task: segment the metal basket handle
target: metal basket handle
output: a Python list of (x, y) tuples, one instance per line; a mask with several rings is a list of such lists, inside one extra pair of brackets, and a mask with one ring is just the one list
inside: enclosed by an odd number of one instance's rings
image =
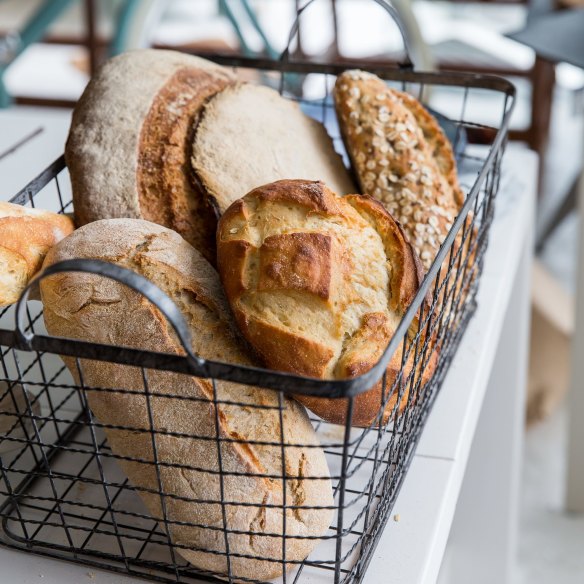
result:
[[(400, 68), (414, 70), (414, 64), (411, 58), (411, 44), (405, 27), (397, 10), (386, 0), (372, 0), (387, 12), (397, 26), (400, 32), (404, 46), (405, 58), (399, 65)], [(289, 34), (287, 45), (280, 57), (280, 61), (284, 63), (288, 63), (290, 59), (290, 48), (295, 38), (299, 33), (300, 19), (305, 11), (318, 0), (309, 0), (306, 4), (297, 11), (296, 16)]]
[(107, 277), (125, 285), (142, 295), (158, 308), (173, 328), (188, 357), (200, 367), (204, 366), (205, 360), (193, 353), (191, 347), (191, 333), (180, 311), (174, 302), (158, 287), (142, 275), (114, 264), (100, 260), (90, 259), (75, 259), (58, 262), (48, 267), (30, 281), (17, 302), (15, 314), (15, 332), (17, 343), (31, 350), (34, 333), (25, 331), (26, 305), (31, 289), (47, 277), (58, 273), (71, 272), (79, 272), (90, 273)]
[[(14, 339), (16, 348), (31, 351), (44, 349), (36, 346), (34, 333), (25, 331), (27, 301), (32, 288), (45, 278), (58, 273), (71, 272), (82, 272), (105, 276), (126, 285), (144, 296), (160, 310), (175, 331), (185, 351), (188, 367), (186, 368), (176, 362), (166, 362), (162, 369), (207, 378), (221, 379), (254, 386), (310, 395), (329, 397), (350, 397), (365, 391), (378, 381), (386, 367), (385, 363), (379, 363), (366, 373), (357, 378), (336, 381), (313, 378), (307, 378), (277, 371), (271, 371), (252, 366), (234, 365), (205, 359), (192, 352), (191, 345), (191, 333), (179, 310), (172, 300), (154, 284), (142, 276), (128, 269), (101, 260), (75, 259), (56, 263), (45, 269), (29, 282), (16, 304)], [(132, 364), (158, 368), (155, 364), (103, 358), (93, 352), (82, 355), (88, 358), (95, 358), (122, 364)], [(166, 355), (159, 353), (151, 353), (158, 359)], [(136, 351), (135, 349), (119, 347), (120, 350)], [(65, 354), (76, 356), (77, 353), (64, 351)], [(148, 358), (140, 355), (140, 359)]]

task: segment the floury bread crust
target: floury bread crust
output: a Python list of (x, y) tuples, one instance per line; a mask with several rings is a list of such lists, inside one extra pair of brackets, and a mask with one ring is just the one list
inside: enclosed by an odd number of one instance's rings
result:
[(79, 226), (104, 218), (141, 218), (161, 224), (177, 231), (210, 261), (215, 263), (215, 238), (216, 220), (192, 174), (190, 163), (193, 129), (202, 106), (213, 95), (235, 81), (229, 71), (206, 60), (172, 51), (154, 50), (139, 50), (125, 53), (108, 61), (89, 83), (74, 111), (65, 154), (71, 177), (76, 221)]
[[(208, 380), (149, 369), (150, 400), (155, 429), (162, 432), (155, 437), (159, 466), (171, 536), (181, 555), (197, 567), (223, 575), (227, 574), (218, 463), (212, 383)], [(231, 503), (226, 507), (227, 529), (242, 532), (228, 534), (232, 577), (265, 580), (282, 575), (282, 537), (266, 535), (283, 533), (283, 505), (282, 460), (277, 392), (220, 381), (216, 382), (217, 399), (265, 407), (266, 409), (221, 404), (217, 413), (222, 441), (223, 500)], [(148, 277), (174, 300), (192, 330), (193, 352), (209, 359), (249, 365), (251, 361), (231, 325), (228, 309), (217, 273), (199, 253), (173, 231), (142, 220), (116, 219), (94, 222), (78, 230), (48, 254), (45, 265), (72, 258), (96, 258), (121, 265)], [(177, 354), (183, 352), (168, 323), (156, 308), (128, 288), (95, 275), (68, 272), (48, 277), (41, 285), (46, 327), (53, 335)], [(137, 431), (150, 428), (140, 369), (111, 363), (82, 360), (84, 386), (136, 390), (137, 395), (87, 390), (88, 402), (98, 421), (125, 429), (105, 428), (108, 442), (119, 463), (155, 518), (163, 517), (155, 466), (128, 459), (154, 460), (151, 433)], [(285, 399), (283, 438), (286, 444), (286, 504), (295, 507), (286, 511), (286, 533), (290, 536), (309, 536), (314, 539), (287, 539), (285, 556), (288, 561), (302, 561), (319, 542), (332, 520), (332, 492), (327, 463), (303, 406), (290, 399)], [(197, 435), (211, 440), (170, 436), (166, 433)], [(265, 561), (238, 557), (238, 554), (265, 557)], [(198, 401), (167, 398), (165, 394), (175, 394)], [(76, 377), (75, 360), (64, 358)], [(216, 502), (197, 503), (172, 496)], [(205, 527), (192, 527), (172, 522), (190, 522)]]
[(193, 151), (193, 169), (205, 188), (210, 202), (219, 216), (235, 201), (254, 188), (270, 182), (285, 179), (321, 180), (336, 192), (342, 195), (356, 192), (355, 186), (323, 125), (304, 114), (296, 103), (279, 95), (277, 91), (266, 87), (247, 84), (237, 84), (224, 90), (208, 102), (196, 130)]
[(451, 145), (437, 122), (417, 100), (408, 94), (391, 89), (379, 77), (362, 71), (347, 71), (337, 78), (334, 91), (335, 104), (343, 137), (363, 192), (378, 199), (402, 226), (427, 270), (451, 227), (463, 204), (464, 198), (458, 184), (455, 161)]
[[(413, 250), (398, 225), (378, 202), (369, 197), (354, 195), (339, 197), (319, 181), (283, 180), (256, 188), (231, 206), (220, 220), (218, 230), (218, 265), (227, 296), (240, 329), (266, 365), (275, 369), (318, 378), (340, 379), (361, 375), (377, 363), (421, 283), (422, 269)], [(352, 422), (359, 426), (369, 425), (378, 415), (382, 401), (381, 384), (356, 398)], [(296, 396), (299, 400), (324, 419), (338, 424), (346, 420), (347, 400)], [(401, 367), (401, 349), (393, 356), (388, 369), (388, 388)], [(386, 407), (385, 418), (390, 413), (397, 400), (394, 395)]]
[(73, 222), (68, 216), (38, 209), (27, 208), (22, 206), (5, 202), (0, 202), (0, 306), (9, 305), (15, 303), (33, 275), (39, 270), (49, 249), (74, 230)]

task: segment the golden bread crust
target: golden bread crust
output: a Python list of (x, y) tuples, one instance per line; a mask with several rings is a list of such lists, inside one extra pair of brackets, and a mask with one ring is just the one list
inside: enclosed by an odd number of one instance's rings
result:
[[(218, 266), (233, 313), (242, 333), (268, 367), (310, 377), (337, 379), (359, 376), (378, 362), (406, 309), (418, 290), (422, 277), (421, 267), (402, 230), (380, 204), (369, 197), (354, 195), (339, 197), (320, 181), (283, 180), (256, 188), (227, 210), (219, 222), (217, 239)], [(346, 401), (297, 395), (297, 399), (326, 420), (342, 423), (346, 414)], [(353, 423), (361, 426), (370, 424), (378, 414), (381, 402), (381, 383), (376, 388), (357, 397)], [(390, 385), (402, 363), (398, 350), (388, 369)]]
[(46, 211), (24, 207), (6, 202), (0, 202), (0, 306), (15, 303), (28, 282), (40, 268), (47, 252), (62, 239), (71, 233), (74, 229), (73, 222), (68, 216)]
[(330, 236), (318, 233), (290, 233), (269, 236), (265, 238), (259, 252), (259, 265), (257, 287), (258, 291), (277, 290), (296, 290), (311, 293), (325, 300), (330, 298), (332, 290), (333, 241)]

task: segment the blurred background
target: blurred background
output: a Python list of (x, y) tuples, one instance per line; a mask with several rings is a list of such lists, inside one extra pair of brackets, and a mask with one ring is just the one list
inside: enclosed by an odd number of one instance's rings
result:
[[(522, 521), (518, 583), (580, 583), (584, 581), (584, 519), (563, 513), (566, 436), (566, 395), (569, 382), (570, 342), (574, 327), (574, 304), (579, 220), (575, 211), (576, 181), (582, 168), (583, 150), (584, 71), (578, 67), (578, 51), (584, 37), (584, 25), (570, 25), (572, 14), (582, 15), (584, 0), (511, 0), (472, 2), (459, 1), (395, 0), (395, 4), (410, 39), (412, 56), (418, 69), (468, 71), (506, 76), (517, 85), (519, 100), (512, 119), (511, 147), (534, 149), (540, 156), (537, 231), (537, 256), (534, 269), (532, 342), (523, 473)], [(307, 0), (0, 0), (0, 107), (44, 108), (48, 115), (55, 108), (71, 110), (94, 70), (109, 56), (138, 47), (174, 48), (197, 53), (225, 52), (275, 58), (284, 50), (296, 12)], [(301, 27), (299, 42), (294, 44), (294, 58), (351, 62), (401, 62), (404, 50), (399, 30), (380, 7), (370, 0), (323, 0), (310, 7), (311, 15)], [(557, 40), (558, 29), (544, 23), (559, 16), (563, 18), (565, 39), (568, 45), (566, 58), (530, 48), (529, 38), (520, 34), (536, 24), (532, 38), (542, 42)], [(429, 94), (428, 102), (442, 114), (456, 116), (447, 89)], [(488, 100), (474, 99), (469, 118), (486, 123), (500, 108), (491, 107)], [(302, 91), (317, 98), (324, 89), (307, 82)]]

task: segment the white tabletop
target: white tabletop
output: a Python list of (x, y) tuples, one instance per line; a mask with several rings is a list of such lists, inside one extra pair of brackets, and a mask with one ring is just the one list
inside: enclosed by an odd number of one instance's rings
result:
[[(537, 168), (535, 155), (527, 150), (509, 147), (505, 160), (505, 168), (479, 294), (479, 307), (465, 334), (423, 433), (411, 466), (393, 510), (393, 515), (383, 533), (364, 580), (368, 584), (386, 582), (390, 572), (392, 584), (416, 584), (436, 581), (447, 542), (474, 434), (499, 340), (521, 255), (524, 250), (533, 214)], [(62, 152), (70, 115), (66, 112), (42, 113), (24, 109), (0, 112), (0, 178), (2, 186), (1, 198), (6, 199)], [(59, 584), (91, 582), (96, 584), (142, 582), (135, 579), (11, 550), (0, 548), (0, 583), (34, 583)], [(44, 129), (14, 152), (3, 155), (13, 144), (35, 132), (39, 128)]]
[(537, 158), (531, 151), (509, 148), (505, 160), (506, 178), (501, 186), (478, 296), (478, 309), (463, 338), (423, 432), (413, 461), (393, 510), (394, 515), (399, 514), (399, 522), (389, 521), (364, 581), (368, 584), (380, 582), (391, 565), (391, 583), (408, 584), (435, 582), (438, 575), (477, 423), (491, 372), (516, 274), (531, 226), (536, 192)]

